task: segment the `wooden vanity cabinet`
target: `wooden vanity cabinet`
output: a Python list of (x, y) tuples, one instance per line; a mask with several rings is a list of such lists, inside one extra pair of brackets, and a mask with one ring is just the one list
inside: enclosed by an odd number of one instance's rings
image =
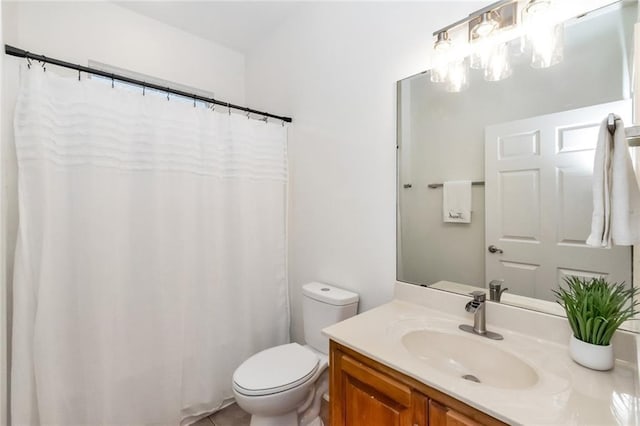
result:
[(330, 349), (330, 410), (331, 426), (453, 426), (504, 425), (504, 423), (420, 382), (375, 361), (331, 340)]

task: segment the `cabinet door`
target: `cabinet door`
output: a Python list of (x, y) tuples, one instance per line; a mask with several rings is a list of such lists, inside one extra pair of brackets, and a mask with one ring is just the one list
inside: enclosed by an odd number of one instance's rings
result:
[(466, 416), (433, 400), (429, 400), (429, 426), (480, 426), (480, 424)]
[(334, 381), (336, 385), (332, 392), (332, 398), (336, 398), (338, 403), (332, 406), (337, 408), (332, 414), (332, 426), (413, 426), (414, 414), (412, 410), (413, 393), (410, 387), (386, 375), (367, 366), (344, 354), (339, 354), (333, 361), (338, 360), (338, 365), (334, 372)]

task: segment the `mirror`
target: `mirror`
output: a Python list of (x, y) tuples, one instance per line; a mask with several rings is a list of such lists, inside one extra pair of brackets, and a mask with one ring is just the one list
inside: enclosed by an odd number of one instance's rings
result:
[[(505, 280), (501, 288), (508, 287), (500, 302), (562, 315), (552, 292), (567, 274), (589, 277), (604, 275), (611, 281), (632, 283), (632, 251), (630, 247), (594, 248), (584, 244), (591, 227), (593, 158), (600, 124), (610, 112), (620, 115), (627, 124), (631, 123), (631, 92), (633, 61), (633, 29), (637, 14), (635, 1), (622, 1), (564, 22), (564, 61), (547, 68), (537, 69), (530, 66), (531, 55), (518, 55), (521, 39), (508, 42), (512, 67), (512, 76), (500, 81), (484, 81), (482, 70), (470, 70), (469, 87), (458, 93), (447, 92), (445, 84), (431, 82), (429, 71), (398, 81), (398, 181), (397, 280), (466, 294), (480, 287), (488, 290), (490, 280)], [(471, 180), (470, 223), (446, 222), (442, 183)], [(452, 182), (448, 184), (449, 206), (461, 202)]]

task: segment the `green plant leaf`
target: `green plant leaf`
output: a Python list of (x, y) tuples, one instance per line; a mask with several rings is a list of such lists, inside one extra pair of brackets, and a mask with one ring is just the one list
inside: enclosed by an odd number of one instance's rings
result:
[(589, 278), (570, 276), (564, 278), (566, 288), (559, 286), (558, 290), (553, 290), (556, 300), (565, 310), (569, 324), (576, 338), (589, 343), (601, 345), (608, 345), (618, 327), (624, 322), (632, 318), (638, 313), (637, 308), (639, 304), (635, 297), (639, 290), (638, 288), (628, 287), (623, 283), (608, 283), (603, 277)]

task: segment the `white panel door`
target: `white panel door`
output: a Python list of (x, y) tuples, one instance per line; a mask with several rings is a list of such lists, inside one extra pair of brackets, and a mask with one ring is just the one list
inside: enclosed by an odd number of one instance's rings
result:
[[(605, 249), (587, 246), (585, 242), (590, 232), (592, 205), (592, 189), (591, 182), (594, 154), (600, 123), (610, 113), (617, 113), (629, 124), (631, 115), (631, 101), (620, 101), (490, 126), (485, 129), (486, 281), (503, 278), (511, 293), (547, 300), (555, 300), (551, 290), (556, 288), (566, 275), (605, 276), (609, 281), (631, 283), (631, 250), (628, 246)], [(493, 245), (499, 250), (492, 253), (487, 249)]]

